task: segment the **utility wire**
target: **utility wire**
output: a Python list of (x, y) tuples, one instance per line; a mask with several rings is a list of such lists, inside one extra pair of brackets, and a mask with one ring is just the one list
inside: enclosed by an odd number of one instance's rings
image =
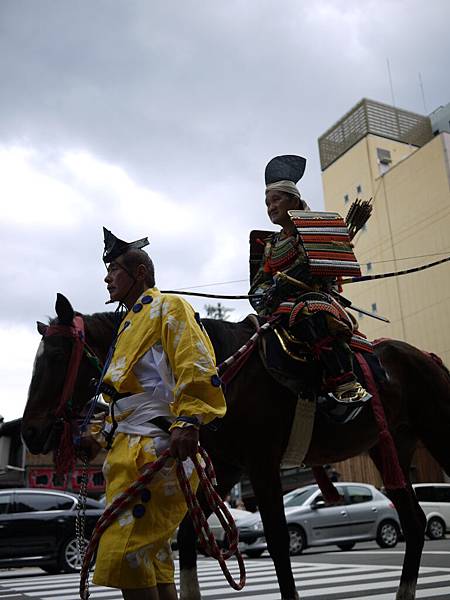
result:
[[(416, 231), (405, 236), (406, 233), (417, 228), (418, 225), (425, 224), (420, 230), (423, 231), (424, 227), (426, 228), (450, 214), (450, 210), (448, 207), (444, 207), (434, 214), (432, 219), (427, 215), (419, 221), (414, 221), (414, 224), (404, 227), (397, 232), (395, 243), (403, 242), (404, 241), (416, 233)], [(381, 249), (384, 245), (390, 241), (390, 236), (385, 236), (375, 244), (362, 251), (361, 254), (366, 255), (372, 253), (377, 249)]]
[[(173, 291), (181, 291), (187, 289), (191, 290), (201, 288), (238, 283), (243, 283), (249, 281), (246, 279), (239, 280), (233, 280), (211, 283), (200, 284), (192, 285), (188, 285), (178, 288)], [(436, 256), (444, 256), (449, 254), (450, 249), (435, 253), (399, 258), (395, 259), (398, 261), (410, 260), (415, 259), (431, 257)], [(394, 262), (394, 259), (386, 259), (388, 260), (376, 261), (370, 261), (372, 265), (384, 263)]]

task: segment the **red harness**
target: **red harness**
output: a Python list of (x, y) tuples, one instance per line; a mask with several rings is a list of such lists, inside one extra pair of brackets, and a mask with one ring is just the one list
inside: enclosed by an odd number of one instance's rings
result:
[(84, 322), (82, 316), (75, 316), (71, 325), (49, 325), (44, 333), (44, 337), (57, 335), (73, 339), (72, 349), (64, 384), (55, 412), (55, 416), (59, 421), (63, 423), (63, 429), (58, 448), (55, 452), (55, 458), (56, 472), (59, 474), (65, 474), (73, 465), (75, 455), (74, 451), (73, 438), (75, 432), (74, 423), (74, 419), (71, 413), (70, 405), (82, 357), (85, 344), (84, 329)]

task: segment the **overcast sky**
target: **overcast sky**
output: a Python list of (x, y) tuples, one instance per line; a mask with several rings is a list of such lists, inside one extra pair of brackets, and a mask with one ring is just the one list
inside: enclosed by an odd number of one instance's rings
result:
[[(271, 229), (264, 208), (263, 168), (271, 157), (283, 153), (301, 154), (309, 160), (300, 188), (313, 209), (323, 208), (317, 138), (363, 97), (392, 104), (387, 65), (389, 58), (396, 106), (424, 114), (450, 101), (450, 3), (446, 0), (201, 0), (0, 0), (0, 232), (3, 255), (0, 330), (0, 413), (8, 420), (22, 416), (34, 357), (40, 339), (34, 323), (54, 314), (56, 291), (68, 296), (77, 310), (87, 313), (103, 310), (107, 296), (103, 282), (102, 224), (127, 241), (149, 235), (159, 289), (194, 288), (217, 293), (246, 293), (248, 288), (248, 233), (253, 228)], [(251, 311), (246, 301), (223, 303), (234, 308), (232, 319)], [(199, 310), (209, 301), (191, 301)], [(423, 80), (425, 103), (419, 84), (419, 72)]]

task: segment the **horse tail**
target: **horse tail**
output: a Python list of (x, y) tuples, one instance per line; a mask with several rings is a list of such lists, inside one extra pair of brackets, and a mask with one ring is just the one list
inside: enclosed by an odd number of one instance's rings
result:
[(420, 438), (431, 454), (450, 477), (450, 454), (448, 450), (448, 441), (450, 434), (450, 371), (441, 358), (437, 355), (431, 352), (420, 351), (425, 361), (421, 370), (421, 379), (425, 379), (425, 385), (420, 386), (424, 392), (423, 397), (417, 399), (417, 409), (412, 417)]
[[(402, 398), (403, 408), (406, 420), (415, 436), (419, 439), (445, 472), (450, 476), (450, 454), (448, 450), (448, 440), (450, 436), (450, 371), (436, 354), (425, 352), (405, 342), (389, 339), (380, 339), (375, 342), (374, 348), (393, 385), (397, 387)], [(386, 411), (395, 414), (395, 409), (388, 404), (384, 406)]]

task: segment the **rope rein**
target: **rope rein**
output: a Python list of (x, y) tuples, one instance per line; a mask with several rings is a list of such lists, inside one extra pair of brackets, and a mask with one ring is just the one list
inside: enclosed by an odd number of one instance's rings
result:
[[(226, 579), (232, 588), (238, 591), (244, 587), (246, 579), (244, 562), (238, 547), (238, 532), (232, 516), (214, 487), (216, 483), (214, 468), (208, 455), (204, 449), (199, 446), (198, 451), (206, 467), (202, 467), (196, 455), (192, 460), (209, 506), (216, 514), (224, 528), (228, 541), (228, 550), (221, 550), (209, 528), (206, 517), (199, 504), (196, 494), (193, 492), (181, 461), (176, 462), (176, 471), (180, 486), (185, 497), (191, 519), (200, 544), (205, 552), (218, 561)], [(82, 568), (80, 574), (80, 599), (85, 600), (89, 599), (89, 569), (101, 536), (104, 531), (129, 505), (137, 494), (143, 491), (171, 457), (168, 448), (157, 460), (142, 471), (142, 475), (107, 507), (98, 521), (84, 555)], [(239, 582), (234, 580), (225, 562), (234, 554), (237, 558), (240, 574)]]
[(272, 324), (275, 319), (271, 319), (259, 327), (258, 324), (255, 332), (244, 345), (243, 345), (232, 355), (217, 366), (217, 370), (223, 384), (226, 385), (234, 378), (246, 362), (250, 357), (260, 336), (265, 333), (271, 328)]

